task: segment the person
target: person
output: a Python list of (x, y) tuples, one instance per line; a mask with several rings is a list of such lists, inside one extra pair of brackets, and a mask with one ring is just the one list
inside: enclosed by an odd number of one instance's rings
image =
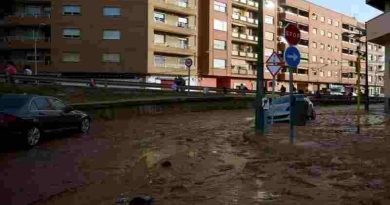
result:
[(186, 83), (184, 79), (180, 76), (179, 76), (178, 80), (179, 90), (180, 92), (184, 92), (185, 91), (185, 87)]
[(30, 66), (29, 65), (25, 65), (27, 66), (24, 66), (24, 72), (23, 70), (24, 75), (31, 76), (32, 75), (32, 71)]
[(320, 99), (321, 98), (321, 94), (319, 90), (317, 90), (316, 93), (316, 98)]
[(239, 87), (239, 89), (240, 93), (244, 95), (245, 93), (245, 87), (243, 83), (241, 83)]
[(15, 83), (14, 78), (14, 74), (15, 76), (17, 74), (17, 70), (15, 64), (11, 61), (10, 60), (7, 64), (6, 68), (6, 72), (7, 82), (10, 83), (14, 84)]
[(351, 90), (348, 94), (348, 103), (349, 105), (352, 104), (353, 93)]
[(286, 87), (285, 87), (282, 85), (280, 90), (282, 95), (284, 95), (286, 92)]
[(224, 95), (228, 94), (227, 89), (226, 87), (223, 87), (223, 93)]

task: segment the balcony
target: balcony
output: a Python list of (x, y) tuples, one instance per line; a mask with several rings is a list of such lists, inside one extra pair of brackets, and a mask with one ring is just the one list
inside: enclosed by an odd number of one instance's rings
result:
[[(34, 39), (29, 37), (19, 36), (9, 36), (3, 38), (2, 41), (5, 46), (5, 48), (12, 49), (34, 49)], [(39, 37), (37, 40), (37, 48), (40, 49), (50, 49), (51, 47), (51, 40), (52, 39), (48, 38)]]
[(257, 55), (258, 57), (257, 53), (242, 51), (232, 50), (232, 56), (234, 56), (250, 61), (256, 61), (257, 59)]
[[(184, 75), (188, 75), (188, 71), (187, 67), (183, 64), (175, 63), (162, 63), (160, 64), (154, 64), (154, 67), (153, 72), (157, 73), (166, 74), (173, 74)], [(196, 70), (194, 67), (191, 67), (191, 74), (195, 74)]]
[(257, 11), (259, 6), (258, 2), (251, 0), (233, 0), (233, 5), (239, 6), (245, 8), (249, 10), (256, 11)]
[(256, 70), (251, 69), (247, 68), (238, 68), (236, 67), (232, 69), (231, 72), (232, 75), (241, 76), (239, 77), (245, 76), (255, 78), (256, 74)]
[(170, 21), (164, 21), (166, 22), (159, 21), (155, 21), (154, 25), (154, 29), (157, 30), (165, 32), (175, 33), (179, 33), (185, 35), (196, 35), (195, 25), (180, 22)]
[(154, 50), (161, 53), (165, 53), (181, 55), (192, 55), (196, 52), (196, 48), (192, 46), (189, 46), (188, 44), (176, 42), (170, 42), (172, 43), (157, 44), (159, 43), (154, 44), (155, 48)]
[[(305, 74), (300, 74), (294, 73), (293, 76), (293, 81), (302, 81), (307, 82), (309, 79), (309, 75)], [(287, 71), (286, 73), (282, 73), (278, 74), (278, 80), (287, 81), (289, 80), (289, 74)]]
[(162, 10), (177, 13), (187, 15), (191, 15), (195, 16), (197, 14), (196, 7), (194, 3), (190, 1), (188, 3), (177, 0), (154, 0), (154, 7)]
[(11, 25), (16, 25), (35, 26), (42, 25), (42, 24), (46, 25), (50, 25), (51, 23), (51, 19), (49, 14), (47, 15), (34, 15), (36, 16), (29, 15), (19, 14), (17, 15), (13, 15), (7, 16), (4, 20), (2, 24)]
[(250, 17), (244, 16), (242, 16), (238, 14), (235, 13), (233, 14), (232, 15), (233, 22), (240, 23), (244, 24), (248, 26), (257, 27), (258, 23), (258, 20)]
[(378, 44), (385, 45), (387, 41), (388, 43), (390, 40), (390, 28), (389, 26), (385, 26), (383, 25), (387, 25), (390, 20), (390, 12), (387, 12), (367, 22), (367, 30), (368, 40), (371, 42)]

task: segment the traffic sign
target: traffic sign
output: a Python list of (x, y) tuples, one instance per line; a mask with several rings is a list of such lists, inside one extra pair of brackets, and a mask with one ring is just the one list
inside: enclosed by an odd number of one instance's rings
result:
[(276, 76), (279, 72), (284, 64), (277, 53), (275, 51), (269, 58), (266, 63), (266, 66), (267, 68), (273, 76)]
[(290, 45), (297, 45), (299, 42), (301, 38), (301, 33), (299, 29), (296, 25), (292, 24), (288, 24), (286, 28), (285, 29), (285, 37), (287, 41)]
[(301, 59), (301, 55), (299, 51), (296, 47), (292, 46), (291, 46), (287, 48), (284, 53), (284, 58), (287, 65), (293, 68), (297, 68), (297, 67), (300, 63)]
[(193, 65), (193, 62), (191, 58), (187, 58), (185, 61), (185, 65), (189, 68)]

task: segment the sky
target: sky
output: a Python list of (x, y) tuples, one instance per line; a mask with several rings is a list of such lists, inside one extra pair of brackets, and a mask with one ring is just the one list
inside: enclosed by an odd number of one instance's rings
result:
[(366, 0), (308, 0), (308, 1), (316, 4), (347, 15), (354, 17), (360, 21), (365, 22), (381, 14), (382, 12), (368, 5), (366, 5)]

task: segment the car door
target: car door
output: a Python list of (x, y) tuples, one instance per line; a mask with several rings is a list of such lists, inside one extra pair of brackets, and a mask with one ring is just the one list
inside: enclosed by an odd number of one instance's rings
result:
[(58, 116), (59, 115), (57, 120), (59, 124), (61, 129), (72, 129), (77, 127), (79, 123), (78, 124), (78, 120), (77, 116), (73, 111), (67, 112), (65, 112), (65, 108), (68, 106), (60, 100), (56, 98), (48, 98), (49, 101), (56, 112), (58, 112)]
[(54, 111), (49, 102), (45, 97), (36, 97), (32, 99), (30, 106), (30, 110), (33, 117), (33, 118), (37, 120), (39, 125), (43, 132), (51, 132), (59, 129), (59, 128), (57, 124), (58, 113), (54, 112)]

